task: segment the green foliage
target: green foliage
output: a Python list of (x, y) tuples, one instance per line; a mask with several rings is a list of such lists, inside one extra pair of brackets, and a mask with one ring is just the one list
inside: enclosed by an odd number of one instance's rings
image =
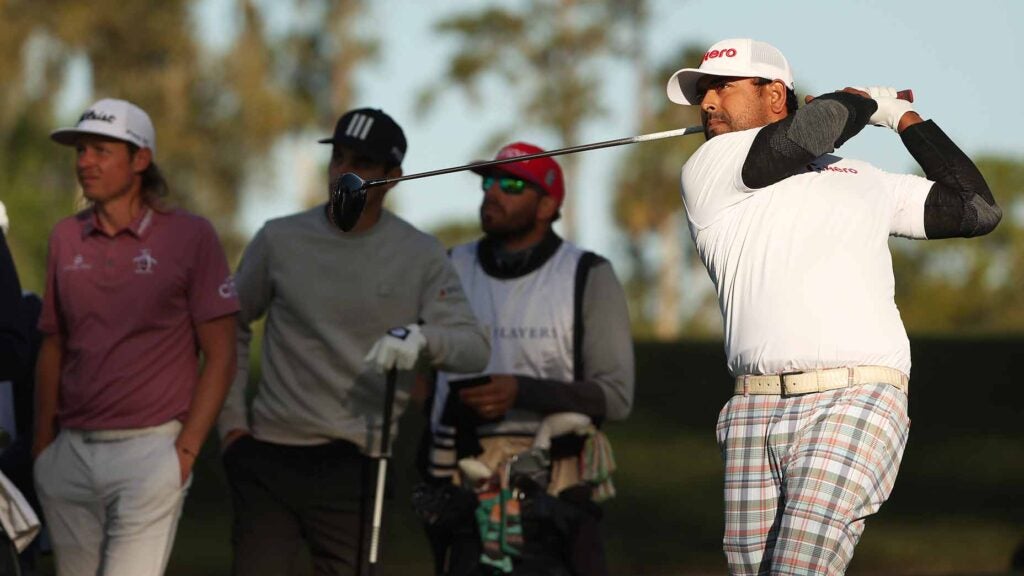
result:
[(454, 221), (448, 222), (430, 231), (442, 242), (446, 249), (481, 238), (482, 234), (479, 221), (475, 220), (468, 220), (464, 221)]
[(1021, 216), (1024, 205), (1024, 159), (985, 155), (977, 158), (976, 162), (1003, 211), (1003, 219), (995, 231), (983, 237), (970, 239), (956, 239), (922, 242), (895, 239), (891, 242), (896, 279), (896, 299), (908, 330), (917, 333), (973, 334), (982, 333), (1019, 333), (1024, 331), (1024, 236), (1024, 221)]
[[(501, 99), (519, 101), (519, 114), (509, 114), (510, 122), (517, 126), (528, 123), (550, 130), (559, 139), (554, 147), (575, 145), (585, 123), (605, 113), (598, 96), (603, 79), (601, 65), (617, 53), (617, 40), (613, 33), (617, 6), (605, 0), (527, 0), (514, 8), (487, 6), (443, 19), (435, 28), (441, 35), (454, 38), (459, 44), (449, 60), (446, 73), (419, 96), (420, 112), (426, 112), (444, 91), (457, 90), (475, 104), (481, 101), (481, 84), (486, 77), (501, 80)], [(571, 192), (563, 208), (563, 224), (567, 237), (572, 238), (576, 230)], [(577, 159), (571, 155), (560, 158), (569, 189), (574, 186)]]
[[(626, 286), (635, 331), (647, 337), (674, 338), (681, 334), (708, 336), (721, 332), (717, 301), (703, 266), (697, 258), (688, 233), (683, 227), (685, 221), (679, 191), (680, 168), (704, 140), (697, 135), (683, 138), (665, 139), (630, 148), (620, 161), (615, 188), (614, 215), (617, 224), (626, 234), (631, 271)], [(704, 52), (703, 47), (688, 45), (650, 76), (650, 84), (640, 87), (640, 100), (647, 100), (649, 95), (656, 94), (654, 109), (644, 108), (645, 116), (640, 118), (641, 132), (646, 133), (701, 124), (699, 112), (695, 107), (677, 105), (664, 98), (664, 80), (680, 67), (698, 65)], [(680, 302), (684, 294), (690, 297), (688, 302)], [(662, 249), (652, 251), (652, 243)]]
[[(0, 139), (0, 189), (12, 219), (11, 244), (25, 287), (38, 291), (42, 288), (46, 237), (55, 221), (75, 211), (77, 194), (73, 170), (73, 152), (48, 141), (50, 130), (73, 122), (77, 116), (58, 117), (61, 94), (70, 89), (85, 90), (88, 102), (101, 97), (125, 98), (142, 106), (152, 117), (157, 131), (157, 162), (170, 184), (173, 203), (196, 211), (214, 222), (233, 262), (243, 242), (234, 229), (240, 194), (251, 183), (267, 176), (270, 151), (282, 136), (333, 123), (338, 110), (347, 107), (354, 91), (350, 77), (357, 66), (375, 53), (375, 41), (353, 31), (365, 4), (360, 0), (303, 0), (302, 9), (323, 15), (272, 35), (267, 30), (267, 14), (252, 0), (235, 0), (239, 32), (223, 51), (204, 46), (194, 32), (192, 11), (198, 0), (96, 0), (89, 2), (50, 0), (43, 2), (7, 2), (0, 4)], [(69, 72), (77, 66), (88, 72), (86, 85), (70, 84)]]

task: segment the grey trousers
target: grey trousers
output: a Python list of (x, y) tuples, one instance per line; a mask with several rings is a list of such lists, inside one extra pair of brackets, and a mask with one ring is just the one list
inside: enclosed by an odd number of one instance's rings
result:
[(179, 461), (174, 444), (180, 425), (165, 427), (158, 432), (112, 440), (94, 440), (86, 433), (65, 429), (36, 459), (34, 470), (37, 491), (53, 546), (58, 576), (159, 576), (164, 572), (172, 547), (176, 529), (191, 477), (182, 486)]

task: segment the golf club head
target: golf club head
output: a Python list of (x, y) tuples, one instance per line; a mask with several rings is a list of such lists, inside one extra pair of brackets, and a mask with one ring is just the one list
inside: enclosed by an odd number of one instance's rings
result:
[(358, 176), (352, 173), (345, 173), (338, 178), (331, 189), (327, 212), (329, 220), (339, 229), (346, 232), (350, 231), (357, 223), (364, 209), (367, 197), (367, 193), (364, 181)]

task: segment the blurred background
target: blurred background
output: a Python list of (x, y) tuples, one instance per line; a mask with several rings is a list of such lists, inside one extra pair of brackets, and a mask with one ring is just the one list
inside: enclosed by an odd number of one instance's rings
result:
[[(127, 98), (148, 110), (156, 125), (160, 165), (171, 184), (174, 202), (213, 220), (233, 264), (262, 222), (324, 201), (329, 147), (315, 144), (347, 108), (381, 107), (403, 126), (409, 141), (406, 175), (492, 157), (501, 144), (519, 139), (554, 148), (698, 124), (696, 111), (668, 103), (663, 87), (674, 69), (696, 65), (709, 44), (729, 37), (754, 37), (777, 45), (791, 60), (800, 97), (855, 85), (883, 84), (915, 90), (917, 111), (934, 120), (978, 163), (1004, 210), (1004, 221), (992, 235), (969, 241), (918, 242), (892, 239), (898, 304), (914, 344), (911, 442), (893, 498), (869, 524), (850, 573), (945, 574), (1005, 573), (1024, 534), (1024, 401), (1012, 369), (1024, 343), (1024, 121), (1021, 111), (1024, 3), (1007, 0), (949, 3), (871, 0), (819, 3), (785, 0), (767, 3), (703, 0), (552, 0), (415, 2), (411, 0), (0, 0), (0, 196), (11, 217), (9, 240), (24, 288), (42, 291), (47, 235), (54, 222), (80, 208), (72, 151), (48, 140), (50, 130), (73, 124), (87, 104), (102, 97)], [(714, 418), (729, 389), (721, 343), (721, 320), (710, 282), (691, 245), (679, 197), (679, 168), (704, 139), (689, 137), (561, 157), (569, 195), (560, 233), (609, 257), (627, 288), (639, 362), (637, 407), (631, 420), (609, 428), (620, 462), (619, 498), (608, 505), (609, 550), (617, 574), (721, 573), (720, 465), (713, 437)], [(205, 450), (169, 571), (176, 574), (226, 574), (230, 509), (214, 444)], [(451, 244), (476, 237), (479, 178), (464, 173), (401, 183), (389, 196), (394, 212)], [(395, 574), (427, 574), (426, 549), (406, 502), (410, 473), (400, 477), (390, 509), (388, 570)], [(896, 172), (918, 171), (892, 131), (868, 127), (839, 152)], [(398, 466), (418, 433), (423, 421), (414, 411), (406, 415)]]

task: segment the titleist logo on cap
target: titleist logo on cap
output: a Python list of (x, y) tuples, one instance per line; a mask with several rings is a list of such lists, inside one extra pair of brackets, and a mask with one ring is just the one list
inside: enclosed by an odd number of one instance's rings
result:
[(116, 116), (112, 114), (105, 114), (101, 112), (97, 112), (91, 109), (83, 113), (79, 119), (79, 123), (88, 120), (92, 120), (101, 121), (109, 123), (116, 121)]

